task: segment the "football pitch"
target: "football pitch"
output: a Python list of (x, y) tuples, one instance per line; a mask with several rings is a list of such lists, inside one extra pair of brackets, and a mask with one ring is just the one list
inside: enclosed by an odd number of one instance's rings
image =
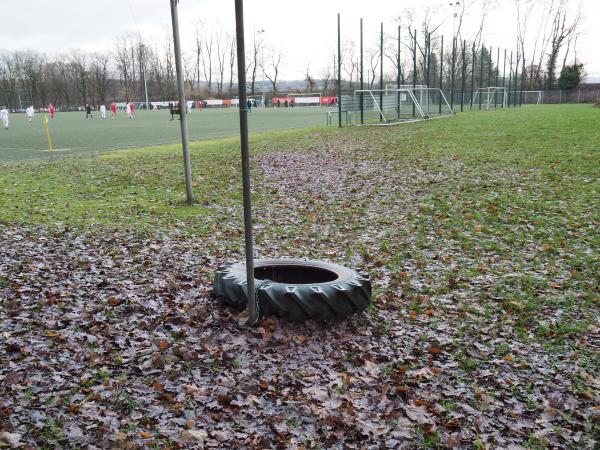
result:
[[(128, 119), (125, 112), (120, 111), (115, 119), (111, 119), (109, 110), (106, 119), (101, 119), (99, 112), (94, 112), (94, 119), (85, 119), (85, 112), (71, 112), (57, 113), (54, 119), (50, 119), (49, 125), (54, 151), (49, 151), (43, 124), (43, 114), (36, 114), (32, 123), (28, 123), (25, 114), (11, 114), (9, 131), (0, 130), (0, 161), (47, 158), (56, 155), (89, 153), (101, 151), (175, 143), (180, 142), (180, 122), (177, 117), (172, 122), (168, 110), (138, 111), (133, 119)], [(264, 132), (324, 125), (326, 121), (326, 108), (316, 107), (306, 108), (255, 108), (249, 115), (249, 124), (250, 132)], [(236, 108), (194, 110), (187, 116), (190, 140), (203, 140), (234, 136), (239, 133), (239, 114)]]

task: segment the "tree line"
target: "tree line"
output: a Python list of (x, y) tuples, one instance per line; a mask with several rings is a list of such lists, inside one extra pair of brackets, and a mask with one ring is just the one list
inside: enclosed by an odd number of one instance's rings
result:
[[(404, 10), (395, 21), (402, 32), (399, 46), (396, 29), (386, 30), (384, 50), (384, 84), (396, 83), (399, 73), (402, 84), (411, 84), (415, 75), (419, 83), (451, 89), (451, 79), (460, 90), (465, 66), (465, 83), (473, 82), (477, 86), (492, 85), (503, 76), (517, 75), (524, 89), (550, 89), (568, 86), (581, 79), (583, 67), (577, 60), (576, 48), (581, 18), (580, 0), (514, 0), (516, 27), (513, 65), (504, 71), (504, 53), (484, 45), (485, 30), (495, 5), (494, 0), (464, 0), (453, 12), (456, 49), (453, 53), (452, 35), (443, 45), (439, 31), (448, 18), (432, 8)], [(51, 57), (36, 51), (0, 51), (0, 102), (12, 108), (53, 104), (67, 108), (88, 104), (97, 105), (115, 101), (145, 101), (147, 93), (150, 100), (171, 100), (177, 97), (174, 53), (170, 29), (165, 28), (162, 37), (151, 41), (140, 34), (128, 34), (118, 37), (109, 51), (89, 53), (77, 50)], [(233, 34), (218, 24), (197, 22), (193, 40), (183, 56), (184, 84), (187, 98), (200, 99), (237, 95), (235, 40)], [(335, 94), (339, 74), (344, 91), (356, 89), (360, 76), (360, 56), (356, 39), (343, 42), (340, 64), (342, 70), (337, 74), (336, 54), (317, 72), (307, 63), (304, 73), (304, 90)], [(280, 75), (285, 62), (285, 52), (267, 42), (263, 30), (254, 31), (247, 53), (247, 91), (253, 95), (265, 88), (259, 81), (263, 76), (268, 83), (267, 90), (276, 94), (281, 84)], [(381, 57), (379, 41), (365, 42), (362, 74), (366, 88), (378, 88)], [(465, 17), (479, 15), (478, 26), (462, 52)], [(559, 73), (564, 74), (564, 82), (559, 84)], [(416, 33), (419, 37), (415, 43), (411, 37)], [(537, 17), (540, 23), (533, 23), (531, 17)], [(472, 70), (473, 60), (477, 63), (476, 70)]]

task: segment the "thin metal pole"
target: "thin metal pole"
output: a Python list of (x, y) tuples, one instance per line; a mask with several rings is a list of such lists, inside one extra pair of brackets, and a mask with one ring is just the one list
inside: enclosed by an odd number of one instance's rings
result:
[(380, 27), (380, 88), (379, 101), (380, 117), (380, 121), (383, 121), (384, 119), (382, 111), (383, 111), (383, 88), (384, 90), (383, 81), (383, 22), (381, 22)]
[(338, 54), (337, 68), (338, 74), (338, 127), (341, 128), (342, 126), (342, 106), (341, 101), (342, 103), (341, 94), (342, 91), (341, 86), (341, 41), (340, 18), (340, 12), (337, 15), (337, 26), (338, 36), (337, 34)]
[[(440, 57), (440, 66), (439, 87), (440, 91), (443, 92), (443, 65), (444, 43), (444, 37), (442, 34), (441, 38)], [(442, 95), (440, 95), (439, 98), (439, 113), (441, 116), (442, 108)]]
[(455, 76), (455, 67), (456, 49), (456, 45), (457, 41), (455, 36), (453, 39), (452, 57), (451, 74), (451, 97), (450, 104), (452, 110), (453, 108), (454, 102), (454, 98)]
[(505, 78), (506, 72), (507, 52), (506, 48), (504, 51), (503, 78), (502, 76), (503, 81), (502, 86), (504, 88), (503, 91), (502, 107), (503, 109), (506, 105), (508, 99), (507, 95), (506, 86), (506, 76)]
[[(489, 53), (488, 68), (488, 88), (492, 86), (491, 85), (492, 71), (492, 66), (493, 62), (492, 57), (493, 49), (491, 45), (490, 47)], [(488, 105), (488, 109), (491, 102), (489, 97), (490, 93), (489, 88), (488, 90), (488, 99), (487, 97)]]
[(177, 82), (179, 98), (180, 119), (184, 165), (184, 172), (186, 188), (186, 198), (189, 205), (193, 203), (192, 181), (191, 172), (191, 165), (189, 151), (189, 146), (186, 105), (185, 100), (183, 74), (181, 58), (181, 53), (177, 6), (177, 0), (170, 0), (174, 45), (175, 58), (177, 77)]
[(146, 57), (144, 49), (145, 48), (143, 43), (141, 44), (140, 44), (143, 61), (143, 70), (144, 84), (146, 103), (146, 110), (150, 110), (149, 109), (148, 90), (147, 89), (146, 64)]
[(511, 102), (510, 95), (512, 84), (512, 67), (513, 55), (513, 51), (511, 51), (510, 56), (509, 68), (509, 72), (508, 93), (507, 105), (509, 109), (510, 108)]
[(364, 75), (363, 54), (363, 20), (361, 17), (360, 22), (360, 91), (361, 89), (360, 98), (360, 121), (362, 125), (364, 122), (364, 101), (363, 94), (362, 90), (364, 89), (364, 78), (363, 73)]
[(235, 0), (236, 30), (238, 74), (239, 106), (241, 151), (242, 169), (243, 191), (244, 224), (245, 232), (245, 251), (247, 283), (247, 290), (249, 317), (247, 323), (251, 326), (257, 322), (258, 318), (258, 314), (257, 305), (255, 299), (253, 246), (252, 225), (250, 169), (249, 156), (248, 119), (246, 88), (245, 48), (244, 31), (243, 6), (243, 0)]
[(519, 100), (519, 104), (520, 108), (522, 106), (523, 96), (523, 91), (526, 74), (526, 62), (524, 54), (523, 53), (522, 65), (522, 69), (521, 82), (520, 87), (521, 87), (520, 91)]
[(450, 88), (450, 109), (451, 107), (453, 111), (454, 109), (454, 84), (455, 78), (454, 73), (456, 70), (456, 45), (457, 41), (455, 36), (452, 40), (452, 72)]
[[(431, 83), (431, 33), (428, 33), (427, 42), (427, 49), (426, 53), (427, 57), (427, 88), (429, 88)], [(431, 104), (429, 91), (426, 91), (427, 107), (427, 112), (429, 116), (430, 110), (430, 106)]]
[(483, 88), (483, 77), (484, 59), (484, 55), (483, 53), (484, 47), (483, 43), (481, 47), (480, 64), (480, 68), (479, 85), (480, 89), (478, 89), (481, 91), (479, 97), (479, 108), (481, 111), (482, 101), (482, 92), (481, 88)]
[(474, 98), (473, 99), (474, 89), (475, 75), (476, 53), (476, 46), (475, 42), (473, 42), (472, 51), (472, 58), (471, 79), (470, 100), (470, 106), (471, 110), (473, 108), (473, 104)]
[(397, 90), (398, 88), (397, 97), (397, 117), (399, 120), (401, 113), (401, 95), (399, 91), (401, 83), (400, 79), (401, 75), (401, 60), (400, 56), (401, 46), (401, 28), (402, 27), (398, 26), (398, 30), (397, 53)]
[(519, 50), (517, 50), (517, 60), (515, 66), (515, 94), (513, 97), (513, 107), (516, 108), (517, 106), (517, 88), (518, 90), (517, 84), (519, 81), (519, 59), (520, 55), (519, 54)]
[[(496, 77), (495, 86), (499, 88), (499, 76), (500, 52), (500, 48), (498, 48), (497, 51), (496, 73)], [(494, 100), (494, 104), (495, 110), (497, 107), (497, 91), (495, 93)]]
[[(418, 31), (414, 30), (413, 37), (413, 90), (413, 95), (414, 95), (416, 87), (417, 79), (417, 57), (416, 59), (417, 53), (417, 32)], [(413, 100), (413, 117), (417, 116), (416, 115), (416, 106)]]
[(463, 41), (462, 50), (462, 63), (461, 86), (461, 112), (465, 111), (464, 110), (464, 98), (466, 82), (465, 78), (466, 74), (466, 40)]

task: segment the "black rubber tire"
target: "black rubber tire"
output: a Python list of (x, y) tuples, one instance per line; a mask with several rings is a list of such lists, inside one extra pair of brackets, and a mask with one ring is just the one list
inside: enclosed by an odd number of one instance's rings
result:
[[(371, 299), (371, 284), (367, 274), (335, 264), (320, 261), (297, 259), (258, 259), (254, 262), (256, 270), (266, 266), (281, 266), (301, 269), (306, 268), (332, 272), (335, 279), (313, 283), (292, 283), (255, 279), (255, 283), (258, 288), (259, 311), (261, 316), (275, 315), (297, 323), (312, 319), (318, 321), (339, 320), (362, 311), (369, 306)], [(221, 266), (217, 271), (213, 288), (215, 294), (224, 303), (240, 311), (246, 308), (247, 304), (246, 266), (243, 261)]]

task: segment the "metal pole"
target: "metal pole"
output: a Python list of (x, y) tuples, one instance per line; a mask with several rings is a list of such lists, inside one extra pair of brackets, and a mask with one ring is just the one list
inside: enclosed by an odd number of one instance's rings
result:
[[(491, 45), (490, 48), (489, 52), (488, 69), (488, 87), (491, 87), (492, 69), (493, 60), (492, 59), (492, 51), (493, 47)], [(489, 94), (489, 90), (488, 93), (488, 103), (490, 103)]]
[[(426, 52), (427, 58), (427, 88), (429, 88), (431, 83), (431, 33), (428, 33), (427, 42), (427, 48)], [(429, 91), (426, 91), (427, 107), (427, 112), (429, 116), (430, 110), (430, 106), (431, 104)]]
[(476, 49), (475, 42), (473, 42), (472, 51), (472, 58), (471, 79), (470, 100), (470, 107), (472, 111), (474, 98), (473, 99), (474, 89), (475, 75), (476, 53)]
[[(416, 59), (417, 51), (417, 32), (418, 31), (414, 30), (413, 37), (413, 90), (413, 96), (414, 94), (416, 89), (417, 77), (417, 57)], [(415, 117), (416, 113), (416, 106), (413, 100), (413, 117)]]
[(461, 82), (462, 80), (461, 87), (461, 112), (465, 111), (464, 110), (464, 102), (465, 86), (466, 64), (466, 40), (463, 41), (462, 52), (462, 67)]
[[(496, 73), (496, 81), (495, 83), (496, 87), (499, 87), (499, 76), (500, 48), (498, 48), (497, 50), (497, 54)], [(495, 110), (497, 107), (497, 92), (495, 92), (494, 103)]]
[(245, 236), (245, 252), (246, 266), (248, 307), (249, 315), (247, 324), (251, 326), (257, 322), (258, 318), (257, 302), (255, 300), (253, 243), (252, 228), (251, 197), (250, 169), (249, 154), (248, 121), (248, 116), (246, 88), (245, 46), (244, 33), (243, 4), (243, 0), (235, 0), (236, 32), (238, 75), (239, 105), (241, 151), (242, 169), (243, 193), (244, 222)]
[(520, 87), (519, 104), (520, 108), (522, 106), (523, 94), (524, 83), (526, 74), (526, 62), (524, 54), (523, 53), (522, 68), (521, 82)]
[[(439, 87), (440, 90), (443, 94), (443, 63), (444, 41), (444, 37), (442, 34), (441, 38), (440, 57), (440, 66)], [(442, 108), (442, 96), (440, 93), (439, 100), (439, 113), (441, 116)]]
[(482, 101), (482, 97), (481, 93), (483, 92), (480, 88), (483, 88), (483, 78), (484, 58), (483, 52), (484, 48), (484, 47), (483, 43), (481, 47), (480, 64), (480, 71), (479, 82), (480, 92), (481, 90), (479, 97), (479, 108), (481, 111)]
[(142, 52), (143, 62), (144, 60), (143, 69), (144, 84), (146, 103), (146, 110), (149, 110), (148, 92), (147, 88), (146, 69), (146, 62), (144, 48), (144, 43), (140, 44), (140, 45)]
[(517, 84), (519, 80), (519, 50), (517, 50), (517, 60), (515, 66), (515, 94), (513, 97), (513, 107), (516, 108), (517, 106)]
[(360, 98), (360, 121), (362, 125), (364, 122), (364, 101), (363, 94), (362, 90), (364, 89), (364, 78), (363, 73), (364, 75), (363, 54), (363, 20), (361, 17), (360, 22), (360, 91), (361, 89)]
[(181, 58), (181, 52), (180, 41), (177, 6), (178, 0), (170, 0), (172, 25), (173, 29), (174, 48), (177, 76), (177, 81), (179, 98), (180, 122), (184, 163), (184, 170), (187, 202), (190, 206), (193, 202), (192, 181), (191, 174), (191, 167), (189, 151), (189, 146), (186, 105), (185, 100), (183, 74)]
[(510, 108), (511, 102), (510, 95), (512, 83), (512, 66), (513, 56), (513, 52), (512, 50), (510, 54), (509, 69), (509, 74), (508, 91), (507, 107)]
[(379, 101), (380, 117), (380, 121), (384, 121), (383, 113), (380, 111), (383, 111), (383, 91), (384, 87), (383, 82), (383, 22), (381, 22), (380, 27), (380, 88)]
[(506, 76), (505, 78), (506, 70), (507, 55), (507, 51), (505, 48), (504, 54), (503, 75), (503, 81), (502, 85), (503, 89), (503, 94), (502, 107), (503, 109), (506, 105), (508, 98), (507, 99), (506, 84)]
[(451, 109), (453, 109), (454, 99), (455, 76), (455, 69), (456, 47), (456, 37), (454, 37), (453, 40), (452, 58), (451, 69), (451, 98), (450, 103)]
[(402, 27), (398, 26), (398, 31), (397, 54), (397, 90), (398, 88), (397, 97), (397, 117), (399, 120), (401, 113), (401, 95), (399, 91), (401, 83), (400, 79), (401, 75), (401, 61), (400, 57), (401, 45), (401, 28)]
[(337, 33), (338, 55), (337, 67), (338, 75), (338, 127), (341, 128), (342, 126), (342, 107), (341, 100), (342, 102), (341, 95), (341, 42), (340, 19), (340, 12), (337, 15), (337, 27), (338, 35)]

